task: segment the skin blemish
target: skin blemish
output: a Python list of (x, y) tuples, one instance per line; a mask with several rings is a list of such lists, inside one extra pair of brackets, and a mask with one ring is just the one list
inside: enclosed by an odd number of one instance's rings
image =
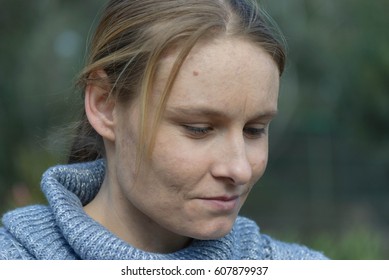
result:
[(200, 75), (199, 74), (199, 72), (195, 70), (194, 72), (193, 70), (193, 75), (196, 76)]

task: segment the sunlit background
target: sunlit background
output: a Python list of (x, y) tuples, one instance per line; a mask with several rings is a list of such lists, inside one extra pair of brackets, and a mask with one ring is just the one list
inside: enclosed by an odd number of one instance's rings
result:
[[(288, 64), (282, 83), (279, 104), (280, 115), (272, 122), (270, 138), (270, 157), (267, 172), (254, 189), (241, 213), (258, 221), (262, 231), (282, 240), (301, 243), (322, 251), (332, 259), (389, 259), (389, 16), (389, 0), (268, 0), (260, 2), (276, 21), (283, 32), (288, 43)], [(39, 185), (41, 173), (48, 167), (63, 162), (66, 149), (66, 127), (77, 118), (81, 100), (74, 88), (74, 78), (83, 65), (87, 40), (104, 0), (37, 0), (33, 1), (13, 0), (0, 0), (0, 212), (34, 203), (45, 203)]]

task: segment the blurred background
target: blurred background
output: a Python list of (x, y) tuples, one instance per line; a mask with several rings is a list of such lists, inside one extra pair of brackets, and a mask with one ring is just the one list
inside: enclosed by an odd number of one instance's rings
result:
[[(241, 213), (258, 222), (264, 232), (282, 240), (303, 243), (335, 259), (389, 259), (389, 16), (389, 1), (383, 0), (264, 0), (260, 2), (278, 24), (288, 43), (288, 65), (282, 81), (279, 105), (280, 114), (272, 123), (270, 138), (270, 157), (267, 172), (254, 189)], [(96, 20), (96, 15), (106, 0), (38, 0), (34, 1), (14, 0), (0, 0), (0, 133), (0, 213), (32, 203), (46, 203), (39, 186), (41, 175), (48, 167), (65, 161), (66, 141), (66, 127), (77, 118), (81, 100), (74, 86), (74, 78), (83, 66), (87, 41)]]

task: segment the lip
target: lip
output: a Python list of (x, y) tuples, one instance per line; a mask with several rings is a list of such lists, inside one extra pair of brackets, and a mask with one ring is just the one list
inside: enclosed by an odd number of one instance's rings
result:
[(238, 207), (239, 203), (239, 196), (218, 196), (216, 197), (209, 197), (199, 198), (199, 199), (206, 207), (218, 212), (230, 212), (234, 210)]

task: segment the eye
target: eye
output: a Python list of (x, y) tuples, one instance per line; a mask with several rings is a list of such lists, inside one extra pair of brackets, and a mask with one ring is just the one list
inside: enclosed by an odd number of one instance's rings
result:
[(211, 127), (204, 126), (186, 125), (182, 125), (189, 135), (195, 138), (201, 138), (205, 136), (213, 130)]
[(243, 130), (244, 134), (249, 138), (254, 139), (260, 138), (264, 135), (266, 135), (267, 129), (266, 127), (245, 127)]

